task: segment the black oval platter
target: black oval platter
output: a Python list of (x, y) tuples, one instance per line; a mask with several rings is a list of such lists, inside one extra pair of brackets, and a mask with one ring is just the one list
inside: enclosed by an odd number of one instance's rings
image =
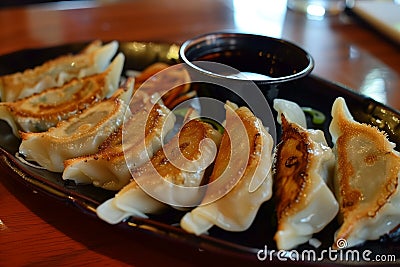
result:
[[(174, 241), (178, 241), (202, 249), (233, 255), (253, 261), (257, 261), (257, 253), (266, 246), (271, 249), (277, 249), (272, 238), (275, 232), (273, 201), (269, 201), (262, 205), (254, 222), (248, 230), (238, 233), (226, 232), (215, 227), (210, 230), (208, 235), (196, 236), (187, 233), (178, 227), (179, 221), (184, 212), (171, 209), (164, 213), (144, 219), (131, 218), (114, 227), (124, 227), (126, 231), (141, 231)], [(300, 106), (314, 108), (324, 113), (327, 119), (322, 126), (309, 125), (321, 129), (325, 132), (329, 143), (331, 143), (328, 132), (331, 106), (336, 97), (341, 96), (345, 98), (353, 115), (357, 121), (368, 123), (374, 125), (387, 132), (389, 139), (397, 145), (396, 150), (400, 149), (400, 115), (398, 111), (377, 102), (370, 98), (358, 94), (341, 85), (330, 82), (315, 76), (311, 75), (303, 79), (283, 85), (279, 88), (278, 97), (297, 102)], [(115, 193), (88, 185), (78, 185), (61, 179), (61, 175), (31, 167), (21, 162), (14, 156), (18, 149), (20, 141), (12, 135), (10, 128), (4, 121), (0, 121), (0, 159), (1, 167), (15, 174), (10, 176), (2, 176), (1, 179), (15, 179), (39, 192), (43, 193), (60, 200), (71, 202), (82, 211), (83, 216), (95, 216), (95, 209), (102, 202), (112, 197)], [(126, 57), (125, 70), (141, 70), (152, 63), (160, 61), (172, 64), (178, 63), (179, 45), (153, 42), (120, 42), (119, 50), (124, 53)], [(77, 43), (45, 48), (23, 50), (0, 56), (0, 75), (11, 73), (33, 67), (47, 60), (63, 54), (79, 51), (87, 43)], [(400, 243), (397, 239), (397, 231), (390, 236), (385, 236), (380, 241), (367, 242), (363, 245), (355, 248), (359, 251), (371, 250), (375, 254), (395, 255), (397, 261), (400, 260)], [(333, 241), (333, 235), (338, 226), (336, 222), (332, 222), (321, 232), (314, 236), (323, 243), (318, 249), (308, 244), (296, 248), (299, 252), (311, 249), (318, 253), (329, 248)], [(328, 257), (318, 262), (292, 262), (301, 265), (328, 263), (339, 265), (349, 263), (339, 259), (333, 263)], [(360, 260), (359, 264), (379, 264), (376, 262), (364, 262)], [(277, 264), (278, 260), (274, 254), (271, 260)], [(199, 91), (199, 95), (208, 93)]]

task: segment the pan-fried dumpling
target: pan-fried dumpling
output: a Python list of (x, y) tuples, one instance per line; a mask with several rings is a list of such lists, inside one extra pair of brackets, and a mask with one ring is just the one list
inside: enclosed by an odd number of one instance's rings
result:
[[(125, 160), (124, 149), (125, 149), (128, 162), (135, 162), (136, 166), (141, 166), (145, 162), (148, 157), (143, 155), (147, 152), (150, 158), (154, 152), (161, 148), (162, 140), (173, 127), (175, 122), (175, 115), (160, 102), (153, 104), (149, 95), (140, 90), (135, 93), (131, 103), (132, 116), (114, 133), (101, 145), (98, 152), (94, 154), (75, 158), (65, 161), (65, 169), (63, 173), (63, 179), (73, 180), (77, 183), (93, 183), (93, 185), (110, 190), (119, 190), (129, 182), (131, 175)], [(145, 129), (144, 136), (139, 134), (131, 135), (128, 141), (123, 149), (122, 134), (123, 128), (133, 133)], [(140, 144), (145, 142), (145, 148)]]
[(105, 70), (118, 48), (118, 43), (114, 41), (104, 45), (99, 41), (94, 41), (78, 54), (74, 55), (65, 55), (48, 61), (43, 64), (32, 69), (28, 69), (22, 72), (6, 75), (0, 77), (0, 97), (2, 102), (11, 102), (44, 90), (44, 89), (61, 86), (66, 82), (74, 78), (79, 78), (99, 73)]
[(332, 115), (333, 119), (330, 126), (330, 132), (332, 136), (337, 159), (334, 182), (336, 196), (339, 202), (339, 218), (342, 223), (335, 236), (334, 248), (342, 248), (336, 243), (342, 240), (347, 241), (347, 247), (358, 245), (367, 240), (375, 240), (394, 229), (400, 222), (400, 195), (399, 188), (400, 164), (400, 153), (394, 150), (395, 145), (388, 141), (386, 134), (369, 125), (356, 122), (350, 113), (343, 98), (336, 98), (332, 108)]
[(92, 104), (112, 95), (118, 87), (124, 62), (124, 58), (123, 54), (119, 54), (110, 65), (107, 70), (102, 73), (85, 77), (80, 79), (74, 79), (62, 86), (48, 89), (28, 97), (12, 102), (4, 102), (0, 103), (0, 118), (7, 121), (12, 128), (15, 135), (19, 136), (18, 131), (31, 132), (40, 132), (45, 131), (54, 126), (61, 120), (63, 120), (85, 109)]
[(327, 186), (327, 182), (331, 180), (335, 163), (335, 157), (331, 149), (327, 144), (323, 132), (319, 130), (306, 129), (306, 122), (304, 113), (296, 103), (280, 99), (274, 99), (274, 109), (278, 111), (282, 127), (282, 134), (281, 141), (277, 147), (274, 166), (274, 196), (277, 215), (277, 231), (274, 238), (277, 244), (278, 249), (289, 250), (310, 240), (313, 234), (319, 232), (330, 222), (334, 219), (338, 211), (338, 204), (332, 192)]
[(64, 168), (64, 161), (68, 159), (97, 152), (99, 145), (119, 127), (123, 122), (127, 104), (132, 94), (133, 87), (133, 81), (129, 81), (126, 89), (118, 89), (114, 95), (110, 98), (97, 103), (80, 113), (66, 120), (59, 123), (54, 127), (45, 132), (39, 133), (27, 133), (21, 132), (22, 141), (18, 152), (28, 161), (32, 161), (37, 163), (49, 171), (62, 172)]
[(251, 225), (261, 204), (270, 199), (272, 192), (272, 179), (271, 174), (273, 139), (263, 126), (261, 121), (246, 107), (239, 108), (229, 103), (226, 106), (226, 120), (225, 131), (223, 135), (208, 187), (202, 202), (199, 206), (184, 215), (180, 223), (181, 227), (188, 232), (198, 235), (204, 233), (214, 225), (228, 231), (244, 231)]
[[(150, 94), (162, 91), (167, 91), (162, 96), (163, 102), (167, 107), (172, 108), (179, 103), (184, 101), (181, 99), (186, 99), (186, 94), (190, 88), (190, 77), (188, 71), (181, 65), (175, 65), (171, 66), (161, 62), (157, 62), (149, 66), (145, 69), (139, 74), (135, 76), (135, 88), (139, 88), (139, 86), (141, 90), (144, 90)], [(189, 93), (190, 96), (194, 91)]]
[[(100, 218), (112, 224), (117, 223), (130, 216), (146, 217), (146, 214), (157, 213), (169, 204), (173, 206), (185, 205), (189, 203), (200, 201), (197, 194), (192, 194), (203, 181), (203, 176), (207, 166), (213, 161), (216, 153), (213, 149), (216, 149), (215, 143), (219, 143), (220, 134), (210, 125), (197, 119), (193, 119), (184, 124), (180, 132), (176, 135), (162, 148), (155, 153), (151, 160), (139, 167), (131, 169), (131, 173), (133, 178), (129, 184), (116, 194), (114, 198), (108, 200), (102, 204), (97, 209), (97, 213)], [(192, 187), (194, 191), (190, 190)]]

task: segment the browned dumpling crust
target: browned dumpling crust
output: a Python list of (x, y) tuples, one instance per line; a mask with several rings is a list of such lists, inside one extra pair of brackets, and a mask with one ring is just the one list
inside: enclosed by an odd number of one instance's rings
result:
[(2, 102), (11, 102), (40, 92), (48, 88), (61, 86), (65, 83), (74, 78), (79, 78), (99, 73), (105, 70), (118, 48), (118, 43), (114, 41), (107, 44), (103, 45), (101, 41), (97, 40), (91, 43), (79, 53), (74, 55), (70, 54), (63, 55), (57, 58), (47, 61), (41, 65), (34, 68), (12, 74), (6, 75), (0, 77), (0, 97)]
[[(148, 95), (141, 92), (136, 92), (134, 101), (130, 105), (141, 106), (140, 110), (132, 111), (134, 113), (121, 125), (117, 131), (113, 133), (101, 144), (97, 153), (67, 160), (63, 163), (65, 167), (63, 175), (63, 179), (73, 180), (77, 183), (91, 183), (96, 186), (111, 190), (119, 190), (129, 183), (131, 176), (126, 161), (134, 162), (138, 167), (145, 163), (147, 158), (146, 151), (149, 157), (162, 146), (163, 137), (172, 129), (175, 121), (175, 115), (161, 103), (152, 104)], [(145, 130), (144, 136), (133, 136), (123, 144), (123, 131), (128, 129), (131, 132), (143, 131), (142, 126)], [(145, 109), (152, 108), (147, 116)]]
[(385, 133), (372, 126), (354, 121), (343, 98), (338, 98), (333, 105), (332, 112), (333, 119), (329, 129), (334, 140), (337, 160), (335, 179), (335, 189), (340, 207), (339, 213), (342, 224), (335, 235), (334, 247), (337, 247), (337, 241), (345, 239), (349, 247), (362, 243), (367, 240), (374, 240), (387, 233), (400, 223), (400, 193), (399, 189), (400, 163), (400, 153), (394, 150), (394, 144), (389, 141)]
[(64, 86), (50, 88), (30, 96), (11, 102), (0, 102), (0, 117), (8, 122), (12, 128), (15, 135), (18, 136), (18, 131), (31, 132), (43, 132), (54, 126), (59, 122), (68, 118), (111, 95), (118, 89), (122, 70), (124, 63), (124, 58), (123, 54), (119, 54), (104, 72), (82, 78), (75, 78), (63, 85)]
[(276, 150), (274, 176), (274, 193), (277, 216), (277, 231), (274, 238), (277, 244), (278, 249), (292, 249), (299, 245), (307, 242), (312, 238), (313, 234), (319, 232), (330, 222), (334, 219), (338, 211), (338, 204), (332, 192), (326, 183), (332, 178), (333, 169), (335, 160), (333, 152), (326, 142), (323, 132), (319, 130), (308, 129), (304, 128), (295, 122), (290, 121), (285, 116), (285, 111), (283, 110), (281, 116), (282, 134), (281, 141)]
[(56, 127), (52, 127), (48, 131), (39, 133), (21, 133), (21, 137), (22, 141), (19, 148), (19, 153), (24, 156), (26, 160), (35, 162), (47, 170), (55, 172), (63, 172), (64, 168), (64, 161), (72, 158), (95, 153), (98, 149), (99, 145), (123, 123), (124, 118), (127, 107), (127, 101), (132, 97), (133, 83), (129, 83), (127, 88), (121, 88), (117, 90), (113, 96), (95, 104), (83, 112), (58, 123)]
[[(202, 156), (200, 149), (200, 142), (208, 137), (219, 144), (220, 140), (220, 134), (209, 124), (198, 119), (194, 119), (184, 124), (179, 134), (178, 140), (179, 147), (174, 149), (179, 149), (180, 153), (189, 161), (194, 161), (198, 159)], [(176, 185), (186, 185), (189, 177), (190, 180), (190, 173), (185, 173), (185, 170), (171, 163), (169, 159), (164, 152), (169, 150), (169, 143), (167, 143), (165, 147), (157, 151), (151, 159), (149, 163), (154, 167), (160, 176)], [(135, 173), (141, 174), (148, 166), (144, 166), (133, 170), (133, 177)], [(195, 180), (199, 173), (193, 173)], [(202, 178), (198, 181), (198, 185), (202, 183)], [(171, 156), (178, 154), (172, 151)]]
[(219, 186), (209, 186), (200, 205), (189, 212), (181, 219), (181, 227), (188, 232), (198, 235), (205, 233), (214, 225), (228, 231), (243, 231), (249, 228), (253, 221), (261, 204), (270, 199), (272, 195), (272, 177), (271, 172), (273, 139), (264, 127), (261, 121), (246, 107), (240, 107), (228, 102), (226, 106), (226, 125), (209, 183), (223, 181)]
[(274, 196), (276, 200), (276, 208), (278, 221), (285, 217), (292, 215), (302, 209), (308, 203), (305, 200), (311, 189), (310, 185), (311, 181), (309, 175), (309, 170), (310, 166), (308, 163), (312, 160), (313, 154), (309, 152), (314, 149), (313, 144), (310, 140), (308, 134), (292, 123), (288, 122), (283, 114), (281, 115), (282, 124), (282, 133), (281, 142), (278, 147), (275, 159), (276, 160), (275, 165), (276, 170), (274, 176)]
[[(200, 151), (200, 144), (203, 140), (208, 139), (215, 143), (219, 144), (220, 140), (220, 133), (213, 128), (210, 124), (197, 119), (192, 119), (184, 125), (178, 134), (176, 135), (153, 155), (149, 161), (139, 167), (131, 169), (132, 178), (129, 184), (120, 190), (113, 198), (106, 201), (97, 208), (97, 213), (99, 217), (108, 222), (114, 224), (119, 222), (125, 218), (131, 216), (135, 216), (144, 217), (148, 214), (156, 213), (165, 208), (167, 204), (177, 207), (183, 206), (194, 201), (200, 201), (196, 195), (188, 194), (186, 188), (192, 187), (196, 190), (203, 181), (205, 171), (204, 166), (198, 164), (197, 159), (204, 157), (210, 157)], [(190, 171), (180, 165), (181, 160), (180, 155), (185, 159), (189, 161), (190, 167)], [(156, 191), (146, 192), (141, 188), (147, 184)], [(174, 185), (178, 185), (183, 187), (183, 191), (179, 191)], [(167, 156), (166, 151), (172, 152)], [(149, 190), (147, 186), (145, 190)]]

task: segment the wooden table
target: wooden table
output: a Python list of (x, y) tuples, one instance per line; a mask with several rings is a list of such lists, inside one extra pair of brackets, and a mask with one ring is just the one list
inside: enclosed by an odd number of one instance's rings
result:
[[(307, 19), (304, 15), (286, 10), (285, 1), (269, 0), (260, 1), (252, 0), (200, 0), (196, 1), (176, 0), (137, 0), (110, 3), (84, 2), (72, 2), (67, 5), (51, 4), (18, 8), (0, 9), (0, 54), (33, 47), (44, 47), (61, 44), (96, 39), (130, 41), (159, 41), (180, 43), (187, 39), (206, 32), (225, 30), (233, 30), (280, 37), (296, 43), (310, 52), (317, 63), (313, 74), (339, 83), (371, 96), (396, 109), (400, 109), (400, 58), (399, 47), (374, 31), (345, 14), (320, 20)], [(225, 266), (244, 264), (239, 260), (223, 255), (202, 251), (177, 243), (172, 246), (168, 241), (138, 233), (128, 233), (90, 216), (86, 216), (76, 209), (52, 198), (40, 194), (7, 177), (9, 174), (2, 171), (0, 178), (0, 266), (101, 265), (168, 266), (209, 265), (214, 262), (223, 262)]]

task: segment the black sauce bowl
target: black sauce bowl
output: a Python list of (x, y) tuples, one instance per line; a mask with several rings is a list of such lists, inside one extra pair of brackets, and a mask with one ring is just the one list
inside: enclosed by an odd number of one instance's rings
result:
[[(183, 43), (180, 48), (179, 55), (181, 62), (187, 64), (187, 68), (192, 76), (205, 77), (214, 81), (223, 81), (224, 84), (238, 88), (248, 87), (248, 83), (251, 82), (257, 85), (269, 102), (275, 98), (281, 84), (291, 82), (307, 76), (314, 69), (314, 61), (311, 55), (300, 47), (288, 41), (271, 37), (253, 34), (226, 32), (216, 32), (198, 36)], [(216, 89), (210, 85), (211, 94), (215, 97), (222, 98), (228, 94), (221, 89)], [(225, 68), (220, 68), (213, 65), (210, 67), (206, 62), (216, 62), (231, 67), (235, 70), (230, 72)], [(227, 99), (229, 100), (238, 101), (237, 99)]]

